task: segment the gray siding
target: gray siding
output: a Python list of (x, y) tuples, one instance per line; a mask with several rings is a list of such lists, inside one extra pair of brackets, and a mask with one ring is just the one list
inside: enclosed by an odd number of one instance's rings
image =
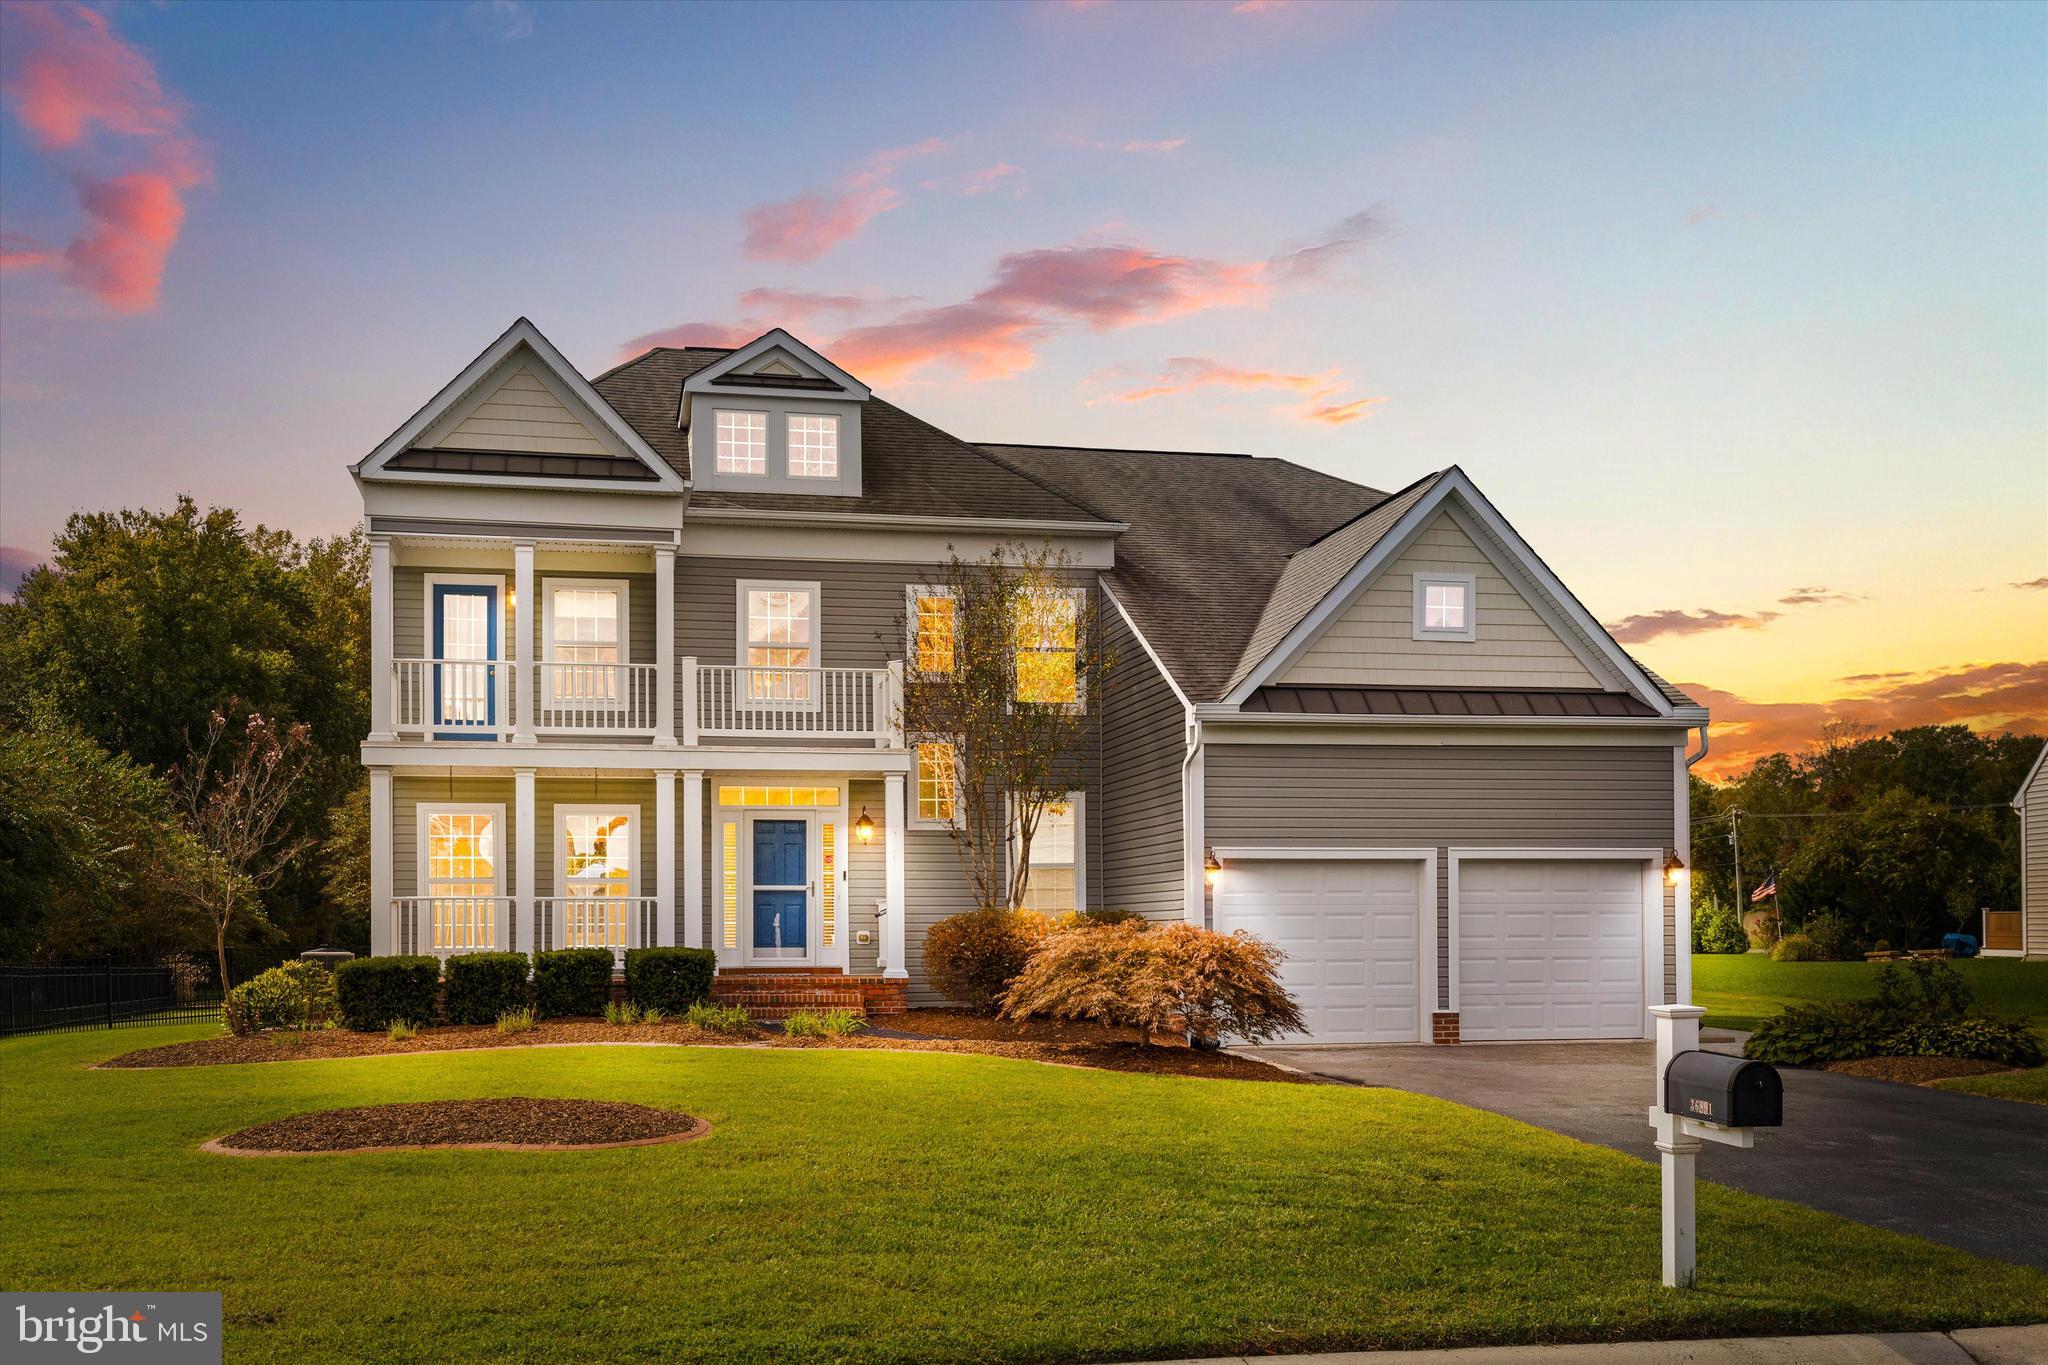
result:
[(1114, 660), (1102, 704), (1100, 797), (1092, 803), (1091, 832), (1100, 837), (1100, 893), (1089, 896), (1093, 904), (1135, 911), (1154, 919), (1180, 919), (1183, 914), (1182, 766), (1185, 754), (1185, 710), (1169, 685), (1114, 607), (1103, 604), (1106, 639)]
[(786, 579), (820, 584), (818, 666), (836, 668), (877, 668), (904, 657), (903, 620), (905, 585), (932, 581), (939, 573), (935, 565), (853, 564), (787, 560), (768, 561), (686, 556), (679, 558), (676, 574), (676, 638), (678, 652), (710, 665), (735, 665), (738, 622), (736, 583), (742, 579)]
[[(429, 574), (467, 572), (400, 565), (393, 569), (393, 651), (395, 658), (424, 657), (429, 653), (430, 628), (427, 616), (425, 580)], [(627, 662), (655, 663), (655, 624), (654, 581), (652, 573), (576, 573), (545, 570), (536, 572), (536, 592), (548, 580), (591, 578), (619, 579), (628, 582)], [(500, 598), (505, 610), (500, 630), (501, 657), (510, 658), (514, 629), (512, 604), (505, 601), (514, 585), (512, 573), (504, 572), (507, 593)], [(541, 659), (545, 615), (544, 608), (534, 611), (532, 658)], [(476, 573), (499, 573), (494, 569), (479, 569)]]
[[(1676, 839), (1671, 747), (1665, 746), (1406, 746), (1210, 745), (1205, 753), (1206, 840), (1215, 845), (1436, 847), (1439, 1001), (1447, 1000), (1449, 976), (1448, 851), (1450, 847), (1670, 847)], [(1676, 991), (1675, 901), (1667, 887), (1665, 905), (1665, 998)]]
[(2048, 958), (2048, 763), (2042, 763), (2035, 772), (2022, 797), (2022, 921), (2023, 945), (2028, 958), (2039, 959)]

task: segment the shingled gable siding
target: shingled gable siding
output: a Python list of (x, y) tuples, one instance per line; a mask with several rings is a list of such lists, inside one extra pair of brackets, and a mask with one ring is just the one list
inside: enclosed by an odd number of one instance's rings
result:
[(1100, 799), (1094, 803), (1092, 824), (1100, 831), (1103, 872), (1100, 905), (1135, 911), (1151, 919), (1176, 920), (1184, 918), (1181, 768), (1185, 753), (1185, 712), (1181, 702), (1117, 610), (1105, 603), (1103, 618), (1114, 665), (1102, 704), (1103, 770)]
[[(1602, 686), (1450, 515), (1441, 513), (1275, 681), (1291, 684), (1374, 685), (1398, 684), (1473, 687), (1580, 688)], [(1475, 641), (1413, 640), (1413, 573), (1431, 570), (1473, 574), (1478, 595)]]
[[(1447, 1004), (1449, 973), (1448, 851), (1452, 847), (1669, 847), (1675, 836), (1670, 746), (1348, 746), (1210, 744), (1205, 753), (1206, 839), (1211, 845), (1289, 846), (1436, 847), (1439, 1000)], [(1667, 886), (1664, 898), (1666, 999), (1676, 990), (1675, 903)]]
[(615, 455), (616, 440), (601, 439), (586, 422), (559, 400), (534, 371), (531, 362), (512, 367), (498, 387), (450, 430), (427, 433), (421, 444), (450, 448), (522, 452), (551, 452), (603, 456)]

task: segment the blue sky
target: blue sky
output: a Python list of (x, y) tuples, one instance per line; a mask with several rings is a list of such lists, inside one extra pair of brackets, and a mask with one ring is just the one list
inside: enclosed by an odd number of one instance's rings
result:
[[(2010, 587), (2048, 576), (2048, 9), (2041, 6), (1065, 4), (943, 6), (173, 5), (66, 9), (11, 36), (0, 146), (0, 231), (21, 265), (0, 278), (0, 543), (32, 554), (72, 510), (196, 495), (311, 534), (343, 530), (359, 511), (344, 470), (521, 313), (594, 375), (638, 337), (778, 322), (866, 357), (881, 393), (963, 437), (1278, 454), (1383, 488), (1461, 463), (1604, 620), (1627, 621), (1652, 665), (1790, 723), (1855, 704), (1987, 724), (2048, 718), (2048, 588)], [(82, 183), (168, 162), (181, 210), (151, 300), (132, 277), (118, 300), (61, 260), (86, 223)], [(55, 36), (72, 38), (85, 77), (136, 80), (130, 52), (161, 88), (65, 144), (23, 63)], [(821, 205), (865, 220), (764, 243), (749, 223), (808, 221)], [(999, 363), (968, 363), (992, 310), (1015, 323)], [(757, 288), (854, 299), (825, 309), (742, 303)], [(1335, 243), (1312, 273), (1286, 265), (1290, 252)], [(926, 345), (892, 349), (910, 321)]]

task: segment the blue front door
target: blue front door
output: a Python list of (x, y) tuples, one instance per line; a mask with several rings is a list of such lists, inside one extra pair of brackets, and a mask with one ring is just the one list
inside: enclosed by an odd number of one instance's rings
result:
[(496, 586), (477, 584), (435, 584), (432, 603), (433, 715), (436, 738), (447, 739), (490, 737), (496, 726), (496, 661), (498, 657), (499, 616)]
[(800, 819), (755, 819), (752, 823), (752, 877), (753, 957), (758, 958), (802, 958), (807, 956), (808, 886), (807, 866), (809, 821)]

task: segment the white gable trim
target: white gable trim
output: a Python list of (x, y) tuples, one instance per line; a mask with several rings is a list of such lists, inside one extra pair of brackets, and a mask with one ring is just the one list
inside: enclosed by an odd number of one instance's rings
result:
[(2027, 791), (2042, 768), (2044, 764), (2048, 764), (2048, 745), (2044, 745), (2033, 765), (2029, 769), (2010, 803), (2013, 808), (2022, 811), (2026, 809), (2025, 798)]
[(1237, 706), (1299, 658), (1444, 507), (1455, 494), (1449, 514), (1502, 569), (1536, 590), (1524, 595), (1566, 645), (1595, 675), (1605, 674), (1628, 688), (1665, 717), (1675, 713), (1671, 703), (1483, 496), (1462, 469), (1454, 466), (1423, 495), (1338, 584), (1223, 700)]
[(1187, 715), (1192, 720), (1193, 704), (1127, 609), (1107, 582), (1098, 575), (1097, 583), (1104, 596), (1113, 607), (1154, 668), (1165, 681)]
[[(440, 482), (430, 471), (383, 471), (389, 460), (411, 447), (425, 433), (460, 405), (522, 345), (535, 357), (544, 384), (551, 379), (601, 424), (606, 432), (656, 474), (658, 491), (683, 494), (689, 486), (657, 455), (529, 320), (521, 317), (396, 431), (350, 470), (358, 478)], [(473, 476), (445, 476), (448, 481), (476, 485), (479, 481)], [(580, 485), (593, 491), (605, 489), (607, 484), (583, 480)], [(560, 481), (534, 481), (532, 486), (561, 487)]]
[[(786, 397), (810, 397), (843, 401), (865, 402), (871, 395), (869, 387), (782, 328), (775, 328), (687, 378), (678, 417), (678, 426), (685, 425), (690, 395), (709, 392), (740, 395), (770, 395)], [(844, 393), (834, 394), (816, 390), (787, 389), (773, 386), (713, 385), (713, 381), (723, 376), (751, 372), (746, 368), (759, 357), (776, 348), (787, 351), (841, 387)]]

